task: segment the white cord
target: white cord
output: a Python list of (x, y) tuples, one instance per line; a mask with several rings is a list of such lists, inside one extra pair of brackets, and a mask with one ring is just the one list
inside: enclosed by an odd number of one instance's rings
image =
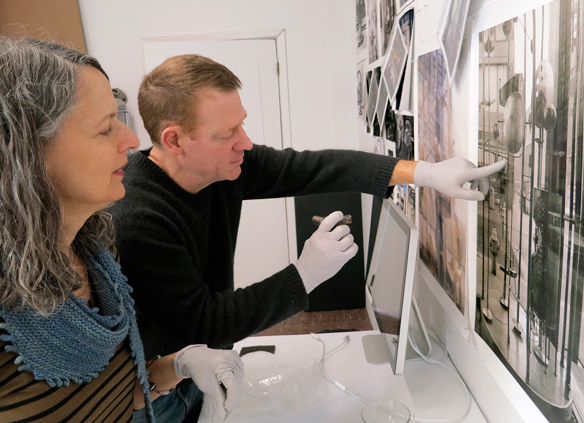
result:
[[(440, 365), (446, 369), (461, 383), (467, 398), (467, 405), (463, 413), (454, 417), (446, 419), (428, 419), (415, 417), (415, 420), (421, 423), (448, 423), (460, 420), (466, 416), (470, 410), (472, 403), (471, 397), (467, 387), (457, 373), (443, 363), (447, 359), (448, 355), (445, 347), (433, 333), (428, 333), (442, 349), (445, 354), (441, 361), (435, 360), (423, 354), (420, 350), (412, 336), (411, 330), (408, 334), (408, 339), (412, 347), (420, 357), (428, 363)], [(328, 372), (325, 367), (325, 362), (335, 353), (347, 346), (350, 341), (349, 335), (345, 336), (343, 342), (328, 352), (326, 352), (326, 344), (316, 334), (311, 333), (312, 337), (323, 345), (323, 350), (322, 357), (319, 364), (322, 372), (326, 379), (332, 382), (340, 390), (352, 396), (356, 399), (365, 404), (369, 403), (350, 391), (344, 386), (334, 379)]]
[(331, 350), (327, 353), (325, 344), (315, 333), (311, 333), (312, 337), (323, 344), (323, 350), (322, 357), (320, 361), (320, 367), (322, 372), (326, 379), (330, 381), (338, 388), (344, 392), (352, 396), (356, 399), (365, 404), (367, 404), (367, 402), (350, 391), (344, 386), (334, 379), (328, 372), (325, 367), (325, 361), (329, 358), (335, 353), (347, 346), (350, 341), (350, 335), (345, 336), (343, 342), (339, 345)]
[[(431, 364), (436, 364), (441, 366), (448, 370), (462, 385), (462, 386), (467, 398), (467, 405), (463, 413), (454, 417), (446, 419), (428, 419), (416, 417), (415, 419), (419, 422), (446, 423), (460, 420), (466, 416), (470, 410), (472, 403), (471, 397), (468, 389), (461, 377), (453, 370), (441, 362), (433, 359), (423, 354), (420, 350), (412, 336), (412, 332), (409, 330), (408, 337), (411, 346), (422, 359)], [(429, 333), (432, 338), (439, 344), (442, 349), (446, 352), (446, 349), (436, 336), (433, 336)], [(446, 361), (447, 353), (443, 361)]]
[[(425, 355), (419, 351), (420, 349), (414, 338), (413, 340), (413, 345), (411, 340), (410, 344), (414, 350), (419, 356), (415, 358), (408, 358), (407, 361), (420, 361), (424, 360), (423, 356), (427, 357), (431, 359), (442, 363), (447, 360), (448, 356), (445, 346), (441, 343), (437, 336), (431, 331), (427, 331), (428, 338), (430, 338), (439, 346), (441, 350), (441, 354), (438, 359), (433, 359), (431, 358), (433, 349), (431, 343), (429, 346), (428, 351)], [(412, 330), (411, 327), (408, 333), (408, 341), (410, 337), (414, 335), (411, 334)], [(414, 343), (417, 348), (414, 347)]]

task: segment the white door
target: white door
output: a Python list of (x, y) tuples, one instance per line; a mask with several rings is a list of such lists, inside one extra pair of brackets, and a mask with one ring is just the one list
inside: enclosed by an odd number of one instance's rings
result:
[[(276, 41), (272, 39), (248, 39), (244, 40), (190, 40), (168, 41), (143, 41), (145, 71), (148, 72), (168, 58), (177, 55), (194, 53), (203, 55), (225, 65), (236, 74), (244, 86), (240, 92), (243, 105), (248, 114), (244, 128), (251, 140), (256, 144), (263, 144), (279, 149), (283, 148), (282, 138), (276, 48)], [(285, 199), (280, 199), (244, 201), (235, 257), (235, 288), (244, 287), (261, 280), (281, 270), (290, 263)]]

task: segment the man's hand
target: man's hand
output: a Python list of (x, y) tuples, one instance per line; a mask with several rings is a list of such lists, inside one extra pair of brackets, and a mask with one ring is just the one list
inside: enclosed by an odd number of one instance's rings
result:
[(329, 279), (337, 273), (349, 259), (355, 256), (358, 250), (353, 238), (347, 225), (334, 226), (343, 219), (343, 212), (337, 211), (323, 219), (319, 227), (315, 232), (305, 243), (300, 257), (295, 265), (305, 286), (307, 293), (309, 293), (321, 283)]
[(241, 394), (244, 375), (244, 366), (237, 352), (230, 350), (220, 350), (210, 349), (204, 345), (190, 345), (178, 352), (174, 359), (174, 366), (176, 375), (181, 378), (191, 378), (201, 391), (210, 396), (217, 402), (217, 409), (220, 418), (224, 421)]
[[(502, 160), (496, 163), (480, 168), (460, 156), (437, 163), (433, 163), (422, 161), (418, 162), (414, 170), (413, 179), (415, 185), (419, 187), (426, 186), (436, 189), (438, 191), (451, 197), (469, 200), (483, 201), (489, 189), (489, 175), (502, 170), (506, 165), (506, 160)], [(462, 188), (466, 182), (471, 182), (470, 188)], [(478, 186), (479, 190), (475, 190)]]

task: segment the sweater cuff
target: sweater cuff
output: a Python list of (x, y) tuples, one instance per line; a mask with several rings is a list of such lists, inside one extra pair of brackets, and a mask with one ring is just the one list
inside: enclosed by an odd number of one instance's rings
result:
[(278, 273), (278, 279), (280, 279), (284, 287), (283, 293), (294, 305), (297, 312), (306, 310), (308, 307), (308, 296), (303, 282), (296, 268), (293, 264), (291, 264)]
[(399, 160), (399, 159), (392, 157), (377, 155), (377, 162), (372, 169), (375, 169), (374, 191), (374, 195), (380, 196), (384, 198), (389, 198), (393, 190), (389, 185), (394, 169)]

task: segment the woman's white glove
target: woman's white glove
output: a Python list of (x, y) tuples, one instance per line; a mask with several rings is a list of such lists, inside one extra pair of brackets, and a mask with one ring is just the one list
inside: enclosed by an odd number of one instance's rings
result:
[(214, 399), (217, 403), (217, 409), (220, 417), (223, 421), (232, 409), (242, 392), (244, 373), (244, 366), (238, 354), (233, 350), (221, 350), (211, 349), (203, 345), (190, 345), (179, 351), (174, 359), (174, 366), (176, 375), (181, 378), (191, 378), (200, 390)]
[[(415, 168), (413, 177), (414, 183), (417, 187), (427, 186), (433, 188), (442, 193), (454, 198), (459, 198), (468, 200), (483, 201), (489, 189), (489, 181), (488, 177), (492, 174), (501, 170), (506, 166), (506, 160), (502, 160), (493, 164), (479, 168), (469, 161), (461, 157), (456, 157), (437, 163), (433, 163), (422, 161), (418, 162)], [(461, 187), (467, 182), (471, 182), (470, 189)], [(475, 191), (478, 186), (479, 191)]]
[(358, 246), (353, 242), (354, 240), (347, 225), (343, 225), (335, 226), (344, 216), (342, 212), (336, 211), (324, 218), (316, 231), (305, 243), (300, 257), (295, 265), (307, 291), (308, 294), (321, 283), (329, 279), (337, 273), (349, 259), (355, 256), (358, 250)]

